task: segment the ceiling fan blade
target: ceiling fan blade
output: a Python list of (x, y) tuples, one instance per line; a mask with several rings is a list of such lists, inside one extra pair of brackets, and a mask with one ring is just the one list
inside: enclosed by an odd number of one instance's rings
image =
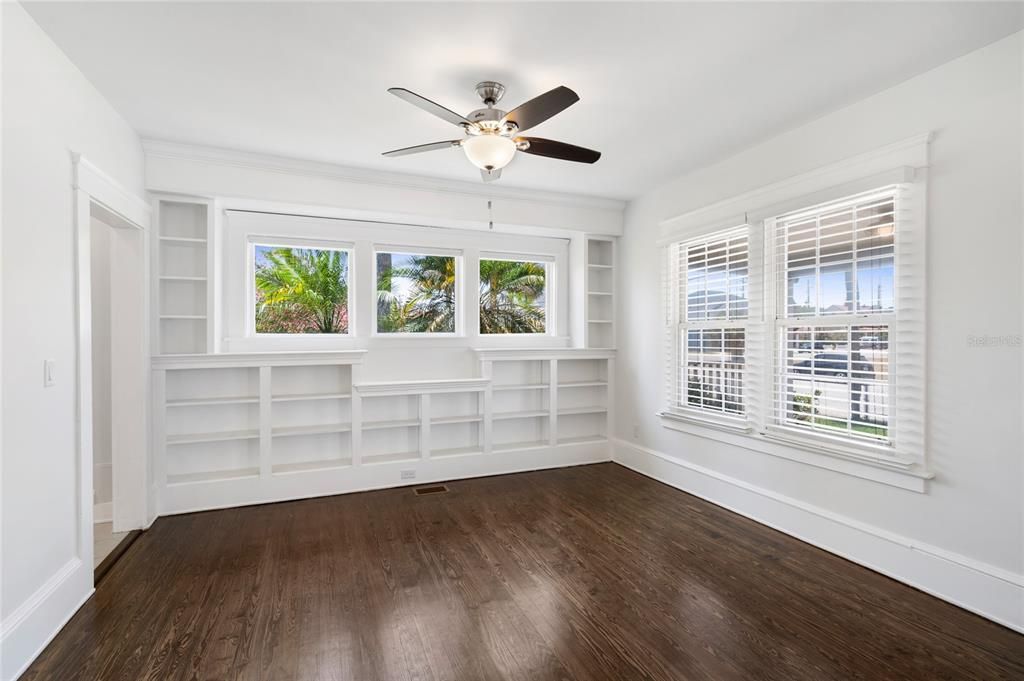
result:
[(564, 86), (560, 86), (526, 102), (510, 112), (504, 118), (504, 122), (514, 122), (518, 127), (519, 131), (524, 131), (545, 121), (564, 110), (579, 100), (579, 96), (572, 90)]
[(388, 92), (452, 124), (465, 127), (474, 125), (468, 119), (434, 102), (404, 88), (390, 88)]
[(524, 153), (563, 160), (593, 164), (601, 158), (601, 152), (561, 142), (541, 138), (529, 137), (515, 137), (516, 143), (525, 142), (529, 145), (524, 148), (520, 148)]
[(395, 157), (442, 149), (453, 147), (461, 145), (462, 140), (451, 140), (420, 145), (392, 150), (381, 154), (387, 157)]
[(482, 169), (480, 170), (482, 179), (485, 182), (491, 182), (496, 180), (501, 177), (501, 168), (489, 171)]

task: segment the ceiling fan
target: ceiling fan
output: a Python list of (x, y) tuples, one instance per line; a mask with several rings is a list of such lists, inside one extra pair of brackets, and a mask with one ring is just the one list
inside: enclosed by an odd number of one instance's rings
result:
[(579, 100), (579, 96), (569, 88), (560, 86), (528, 101), (509, 112), (494, 108), (505, 93), (505, 87), (499, 82), (485, 81), (477, 84), (475, 89), (485, 106), (463, 116), (404, 88), (390, 88), (388, 92), (450, 123), (462, 127), (467, 136), (462, 139), (444, 141), (403, 148), (385, 152), (384, 156), (395, 157), (460, 146), (471, 163), (478, 167), (485, 183), (500, 178), (502, 168), (511, 162), (517, 151), (539, 156), (583, 163), (595, 163), (601, 156), (600, 152), (561, 142), (540, 138), (518, 136), (523, 132), (540, 124), (564, 110)]

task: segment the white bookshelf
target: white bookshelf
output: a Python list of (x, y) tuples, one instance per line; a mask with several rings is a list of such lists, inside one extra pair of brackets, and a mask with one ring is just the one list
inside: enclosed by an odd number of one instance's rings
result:
[(208, 283), (212, 253), (210, 246), (213, 230), (212, 203), (204, 200), (173, 197), (158, 197), (155, 202), (157, 234), (152, 241), (153, 300), (154, 330), (154, 354), (200, 354), (210, 351), (212, 330), (208, 322), (211, 315), (213, 295)]
[(489, 399), (493, 407), (485, 413), (485, 431), (489, 433), (489, 446), (492, 451), (507, 452), (545, 447), (557, 447), (563, 444), (590, 444), (607, 446), (611, 400), (610, 382), (613, 372), (614, 351), (582, 349), (546, 349), (542, 350), (478, 350), (482, 375), (491, 379)]
[(585, 334), (584, 345), (588, 348), (613, 348), (615, 344), (615, 240), (606, 237), (586, 236), (584, 249), (586, 266), (584, 275), (585, 299)]
[(153, 358), (154, 477), (163, 514), (399, 485), (404, 480), (417, 483), (606, 460), (610, 457), (608, 440), (613, 350), (565, 349), (476, 351), (481, 375), (456, 379), (371, 382), (359, 380), (364, 351), (203, 354), (162, 355)]

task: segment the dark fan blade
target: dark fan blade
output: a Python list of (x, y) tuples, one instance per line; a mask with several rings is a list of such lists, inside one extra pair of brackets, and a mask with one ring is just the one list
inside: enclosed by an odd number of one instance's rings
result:
[(473, 124), (469, 120), (458, 114), (434, 102), (404, 88), (390, 88), (388, 92), (446, 121), (459, 126), (470, 126)]
[(503, 120), (515, 123), (520, 131), (524, 131), (545, 121), (567, 108), (579, 100), (579, 96), (570, 89), (564, 86), (560, 86), (552, 90), (526, 102), (507, 114)]
[(529, 145), (520, 151), (526, 153), (546, 157), (583, 163), (594, 163), (600, 159), (601, 153), (597, 151), (561, 142), (541, 138), (527, 137), (517, 137), (516, 142), (526, 141)]
[(451, 141), (437, 142), (393, 150), (381, 154), (388, 157), (395, 157), (448, 148), (455, 146), (459, 146), (462, 140), (453, 140)]
[(491, 182), (496, 180), (501, 177), (501, 168), (490, 171), (481, 169), (481, 177), (484, 182)]

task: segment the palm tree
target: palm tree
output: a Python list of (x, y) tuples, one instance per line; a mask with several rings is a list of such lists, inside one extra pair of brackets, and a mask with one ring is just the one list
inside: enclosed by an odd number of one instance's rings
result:
[[(451, 256), (411, 256), (408, 264), (398, 267), (392, 266), (392, 254), (379, 253), (378, 257), (378, 330), (384, 332), (454, 332), (455, 326), (456, 263)], [(546, 269), (542, 263), (496, 260), (480, 260), (480, 333), (543, 333), (545, 329), (545, 311), (544, 300)], [(407, 297), (401, 298), (394, 290), (394, 279), (403, 279), (409, 282)]]
[(297, 332), (302, 333), (345, 333), (348, 327), (348, 299), (347, 254), (336, 250), (300, 249), (283, 247), (267, 250), (264, 254), (266, 261), (257, 265), (255, 278), (257, 295), (256, 330), (261, 333)]
[[(399, 267), (392, 267), (391, 254), (379, 253), (378, 261), (378, 330), (384, 332), (442, 332), (451, 333), (455, 331), (456, 262), (452, 256), (411, 256), (409, 264)], [(404, 279), (410, 282), (409, 296), (402, 300), (393, 289), (394, 279)]]
[(545, 290), (546, 270), (543, 264), (530, 262), (495, 260), (480, 260), (480, 333), (543, 333), (545, 329), (545, 309), (543, 298)]

